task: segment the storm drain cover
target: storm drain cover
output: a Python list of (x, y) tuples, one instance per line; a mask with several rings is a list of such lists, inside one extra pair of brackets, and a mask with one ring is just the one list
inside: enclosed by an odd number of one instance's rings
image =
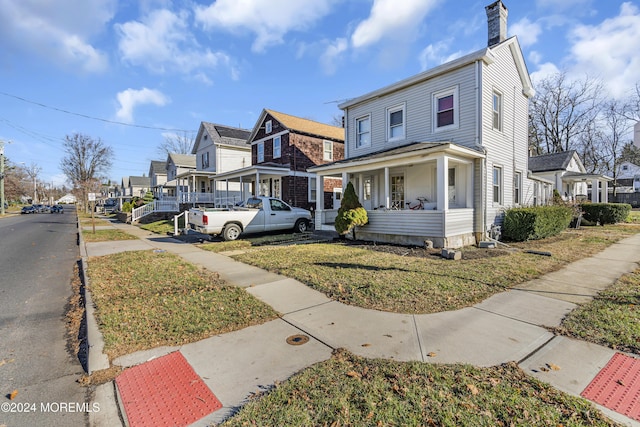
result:
[(221, 403), (204, 382), (195, 372), (180, 352), (175, 352), (125, 370), (116, 378), (116, 382), (130, 427), (164, 427), (187, 426), (215, 411), (222, 407)]
[(598, 373), (594, 379), (580, 395), (607, 408), (615, 411), (635, 420), (640, 421), (640, 359), (636, 359), (617, 352), (604, 368)]
[(298, 335), (293, 335), (288, 337), (286, 340), (287, 343), (291, 345), (301, 345), (306, 343), (309, 341), (309, 337), (305, 335), (301, 334), (296, 334)]

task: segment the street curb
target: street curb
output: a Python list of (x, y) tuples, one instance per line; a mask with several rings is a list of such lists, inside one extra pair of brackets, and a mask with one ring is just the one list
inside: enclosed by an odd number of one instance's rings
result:
[[(77, 218), (78, 234), (78, 242), (80, 250), (81, 262), (81, 271), (84, 293), (86, 326), (87, 354), (87, 374), (90, 375), (94, 371), (110, 368), (108, 357), (103, 353), (104, 341), (95, 317), (95, 307), (89, 289), (88, 267), (86, 247), (82, 235), (82, 229), (79, 217)], [(111, 382), (97, 387), (94, 396), (94, 400), (100, 403), (101, 410), (98, 412), (93, 412), (89, 414), (89, 425), (95, 427), (123, 425), (119, 415), (118, 402), (115, 395), (115, 383)], [(114, 420), (118, 420), (117, 425)]]

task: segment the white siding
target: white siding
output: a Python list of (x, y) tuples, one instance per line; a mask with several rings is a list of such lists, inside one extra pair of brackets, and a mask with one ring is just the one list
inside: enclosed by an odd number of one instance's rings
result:
[(251, 156), (250, 145), (245, 149), (219, 145), (218, 147), (216, 158), (217, 166), (216, 173), (224, 173), (243, 168), (251, 165)]
[[(494, 63), (489, 65), (483, 64), (482, 71), (482, 145), (486, 148), (487, 155), (485, 177), (486, 229), (495, 221), (500, 223), (504, 210), (513, 206), (514, 188), (513, 183), (515, 170), (522, 173), (522, 204), (533, 204), (533, 186), (531, 181), (527, 179), (528, 159), (528, 99), (523, 93), (523, 85), (517, 70), (513, 56), (509, 46), (504, 45), (494, 50), (497, 59)], [(502, 94), (502, 130), (493, 129), (493, 95), (495, 90)], [(493, 170), (494, 166), (502, 167), (502, 203), (498, 204), (493, 202)]]
[[(392, 93), (386, 96), (359, 104), (349, 108), (345, 112), (345, 121), (347, 125), (347, 157), (351, 158), (403, 145), (412, 142), (439, 141), (449, 141), (465, 146), (474, 147), (475, 141), (475, 102), (476, 98), (475, 85), (475, 65), (471, 64), (450, 73), (436, 77)], [(433, 95), (438, 92), (456, 87), (458, 91), (459, 124), (458, 129), (440, 132), (434, 132), (433, 125)], [(387, 142), (387, 108), (404, 105), (406, 114), (405, 121), (405, 139)], [(355, 120), (368, 114), (371, 118), (371, 143), (369, 147), (355, 148), (356, 137)]]

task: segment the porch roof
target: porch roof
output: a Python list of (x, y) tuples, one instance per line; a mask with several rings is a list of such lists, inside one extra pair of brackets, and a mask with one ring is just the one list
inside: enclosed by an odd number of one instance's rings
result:
[(414, 142), (409, 144), (364, 155), (338, 161), (328, 164), (308, 168), (308, 172), (315, 172), (321, 175), (325, 172), (335, 173), (349, 171), (363, 167), (379, 166), (377, 167), (393, 166), (399, 163), (405, 164), (409, 161), (426, 161), (434, 158), (439, 154), (447, 154), (468, 159), (484, 158), (485, 154), (478, 150), (466, 147), (450, 142)]
[(205, 171), (192, 169), (181, 173), (176, 175), (176, 178), (181, 178), (202, 177), (210, 178), (217, 175), (215, 171)]
[(595, 174), (575, 172), (568, 172), (562, 175), (562, 180), (572, 182), (589, 181), (596, 180), (609, 182), (614, 180), (614, 179), (605, 175), (599, 174)]
[(289, 165), (282, 166), (263, 164), (259, 165), (254, 165), (228, 172), (219, 174), (215, 176), (216, 180), (229, 180), (240, 179), (241, 177), (254, 176), (257, 174), (266, 174), (280, 176), (289, 176), (291, 171)]

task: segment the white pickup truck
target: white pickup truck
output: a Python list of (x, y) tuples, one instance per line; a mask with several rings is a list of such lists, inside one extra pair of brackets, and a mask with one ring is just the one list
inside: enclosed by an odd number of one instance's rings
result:
[(297, 232), (306, 232), (311, 226), (311, 214), (308, 210), (292, 207), (280, 199), (260, 196), (248, 198), (243, 207), (221, 208), (193, 208), (189, 210), (189, 228), (204, 234), (220, 236), (227, 241), (235, 240), (242, 234), (256, 233), (268, 231), (292, 229)]

